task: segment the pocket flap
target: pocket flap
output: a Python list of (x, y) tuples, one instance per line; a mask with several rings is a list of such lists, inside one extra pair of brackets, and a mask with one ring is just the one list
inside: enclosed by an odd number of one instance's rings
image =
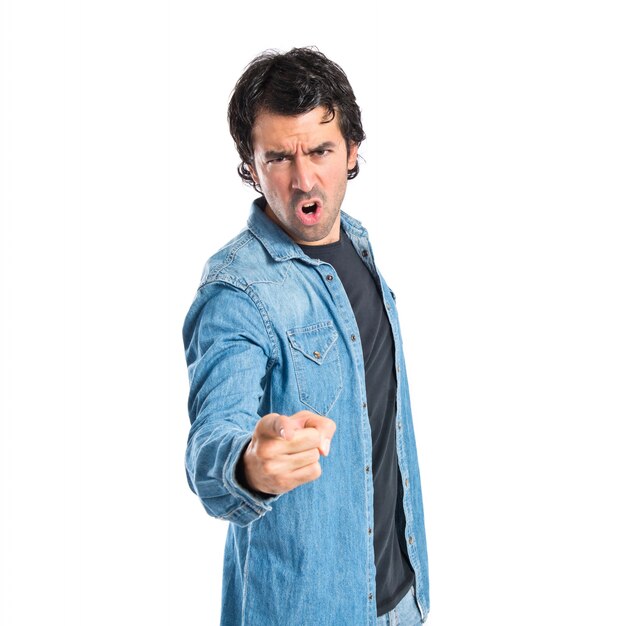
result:
[(338, 334), (332, 322), (328, 321), (319, 323), (305, 327), (297, 328), (287, 331), (288, 339), (293, 348), (315, 363), (321, 365), (329, 351), (338, 338)]

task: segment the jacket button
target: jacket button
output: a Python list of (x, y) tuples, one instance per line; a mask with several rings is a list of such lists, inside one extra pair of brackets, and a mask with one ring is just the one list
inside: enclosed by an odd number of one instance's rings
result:
[(367, 250), (363, 250), (362, 252), (362, 256), (364, 257), (368, 257), (369, 255), (368, 251)]
[(413, 536), (410, 536), (408, 542), (410, 543), (408, 544), (413, 544), (414, 540)]
[(362, 405), (363, 408), (366, 408), (367, 407), (367, 403), (365, 402), (363, 402)]
[(405, 486), (408, 487), (409, 483), (408, 477), (406, 480), (405, 478)]
[(372, 527), (368, 528), (368, 535), (371, 535), (372, 533), (372, 528), (370, 528)]
[(316, 350), (313, 354), (313, 355), (316, 359), (320, 359), (321, 357), (321, 353), (317, 351)]
[(326, 278), (328, 281), (332, 281), (334, 277), (333, 276), (332, 274), (328, 274), (326, 277)]
[(356, 336), (357, 335), (353, 334), (351, 335), (351, 339), (353, 342), (356, 341)]
[(370, 468), (368, 464), (365, 468), (365, 472), (368, 473), (369, 473)]
[(386, 305), (387, 310), (391, 310), (391, 306), (388, 302)]
[(373, 597), (372, 593), (369, 593), (368, 598), (370, 601), (374, 598)]

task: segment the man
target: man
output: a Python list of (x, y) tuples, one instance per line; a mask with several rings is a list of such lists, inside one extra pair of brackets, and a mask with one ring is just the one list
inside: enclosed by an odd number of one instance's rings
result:
[(340, 210), (348, 180), (358, 175), (358, 148), (364, 137), (359, 108), (343, 70), (317, 50), (305, 48), (280, 54), (271, 50), (254, 59), (236, 84), (229, 106), (230, 129), (242, 161), (238, 174), (263, 195), (253, 202), (247, 228), (209, 260), (183, 330), (190, 382), (189, 414), (192, 423), (185, 462), (189, 483), (210, 515), (229, 521), (223, 573), (222, 625), (336, 625), (415, 624), (425, 620), (429, 609), (427, 560), (419, 472), (395, 298), (376, 268), (366, 229)]

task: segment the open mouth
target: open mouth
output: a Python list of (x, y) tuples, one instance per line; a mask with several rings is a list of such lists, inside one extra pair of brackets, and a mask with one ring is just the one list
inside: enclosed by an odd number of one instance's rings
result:
[(316, 225), (321, 218), (323, 208), (320, 200), (314, 199), (312, 200), (305, 200), (298, 205), (296, 213), (302, 223), (307, 226)]

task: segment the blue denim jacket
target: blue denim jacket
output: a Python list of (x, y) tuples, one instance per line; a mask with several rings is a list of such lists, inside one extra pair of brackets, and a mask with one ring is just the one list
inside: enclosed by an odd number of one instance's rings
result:
[[(373, 534), (373, 493), (370, 425), (367, 410), (362, 343), (350, 339), (360, 334), (347, 295), (332, 265), (308, 258), (284, 232), (267, 218), (255, 201), (246, 229), (207, 261), (199, 290), (186, 318), (183, 332), (190, 383), (189, 410), (191, 425), (186, 456), (188, 482), (210, 515), (229, 521), (223, 564), (222, 625), (374, 626), (377, 618)], [(332, 418), (337, 426), (328, 457), (321, 457), (322, 477), (279, 496), (261, 499), (238, 483), (234, 470), (260, 416), (273, 412), (289, 415), (307, 409)], [(416, 576), (416, 594), (423, 621), (429, 611), (429, 582), (420, 479), (404, 360), (394, 296), (376, 270), (367, 232), (358, 221), (342, 213), (342, 226), (368, 266), (379, 282), (393, 331), (398, 378), (396, 431), (398, 459), (404, 492), (405, 534), (408, 554)]]

